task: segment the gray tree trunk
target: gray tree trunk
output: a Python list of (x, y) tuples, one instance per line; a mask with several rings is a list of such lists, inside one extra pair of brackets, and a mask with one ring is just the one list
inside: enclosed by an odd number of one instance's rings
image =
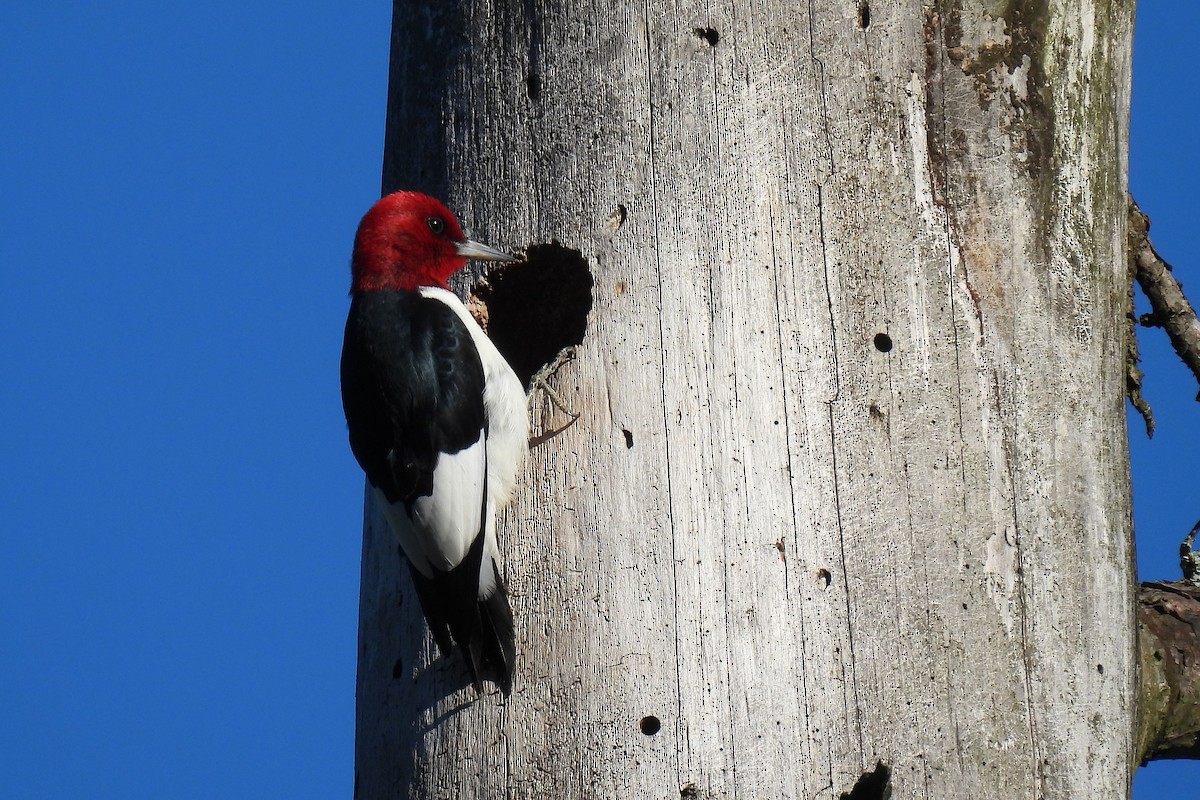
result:
[[(500, 532), (517, 625), (518, 670), (511, 698), (464, 688), (459, 660), (436, 657), (389, 533), (368, 507), (363, 561), (356, 770), (357, 798), (839, 798), (857, 785), (863, 797), (924, 798), (1125, 798), (1131, 777), (1136, 670), (1130, 502), (1123, 391), (1127, 127), (1133, 4), (1116, 0), (860, 0), (611, 3), (592, 0), (429, 0), (395, 4), (384, 184), (439, 193), (477, 238), (511, 248), (554, 239), (584, 255), (595, 279), (594, 303), (577, 360), (559, 372), (556, 385), (582, 419), (532, 454)], [(539, 425), (562, 422), (539, 403)]]

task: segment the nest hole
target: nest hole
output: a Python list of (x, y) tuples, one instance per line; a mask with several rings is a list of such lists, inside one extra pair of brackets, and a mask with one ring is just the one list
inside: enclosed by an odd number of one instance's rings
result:
[(861, 776), (851, 791), (840, 795), (840, 800), (888, 800), (891, 796), (890, 769), (883, 761), (877, 761), (875, 768)]
[(528, 390), (531, 377), (552, 361), (564, 348), (581, 344), (586, 330), (587, 317), (592, 307), (594, 281), (586, 260), (580, 252), (553, 242), (529, 247), (524, 261), (499, 266), (488, 274), (472, 291), (473, 299), (485, 306), (488, 335)]

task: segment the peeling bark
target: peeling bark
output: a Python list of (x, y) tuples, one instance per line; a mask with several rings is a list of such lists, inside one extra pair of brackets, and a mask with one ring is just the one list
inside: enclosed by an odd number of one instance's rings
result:
[(1176, 353), (1192, 372), (1200, 384), (1200, 322), (1179, 281), (1174, 277), (1171, 266), (1156, 252), (1149, 238), (1150, 220), (1130, 197), (1130, 235), (1136, 261), (1138, 283), (1150, 302), (1152, 313), (1143, 317), (1142, 325), (1160, 327), (1166, 331)]
[(1138, 758), (1143, 762), (1156, 759), (1200, 759), (1200, 588), (1186, 581), (1142, 583), (1139, 589), (1139, 651), (1141, 682), (1138, 728)]
[(1138, 255), (1143, 246), (1149, 221), (1140, 211), (1130, 196), (1129, 212), (1127, 266), (1128, 270), (1128, 283), (1126, 295), (1126, 319), (1125, 330), (1126, 352), (1126, 393), (1131, 404), (1143, 419), (1148, 439), (1153, 436), (1155, 425), (1152, 409), (1142, 393), (1142, 381), (1145, 376), (1139, 367), (1140, 357), (1134, 295), (1134, 287), (1139, 276)]

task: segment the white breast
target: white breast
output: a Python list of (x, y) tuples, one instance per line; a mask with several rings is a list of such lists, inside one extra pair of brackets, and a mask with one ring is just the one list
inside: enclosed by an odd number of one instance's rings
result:
[(484, 401), (489, 425), (487, 456), (489, 495), (497, 508), (502, 507), (511, 497), (520, 463), (528, 447), (529, 427), (526, 396), (519, 380), (512, 369), (462, 303), (453, 293), (440, 288), (424, 287), (419, 290), (423, 296), (443, 302), (457, 314), (470, 332), (482, 362), (486, 384)]

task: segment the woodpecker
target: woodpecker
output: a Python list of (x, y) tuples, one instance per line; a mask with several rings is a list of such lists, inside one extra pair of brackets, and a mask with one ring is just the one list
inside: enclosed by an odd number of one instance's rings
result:
[(453, 213), (437, 199), (415, 192), (401, 191), (382, 197), (364, 216), (356, 232), (351, 265), (351, 299), (341, 360), (341, 387), (350, 446), (408, 562), (422, 610), (441, 653), (448, 657), (454, 643), (460, 648), (477, 691), (484, 675), (509, 694), (514, 662), (513, 617), (500, 571), (495, 515), (511, 496), (529, 436), (526, 396), (517, 376), (445, 281), (471, 258), (498, 261), (517, 260), (496, 249), (467, 239)]

